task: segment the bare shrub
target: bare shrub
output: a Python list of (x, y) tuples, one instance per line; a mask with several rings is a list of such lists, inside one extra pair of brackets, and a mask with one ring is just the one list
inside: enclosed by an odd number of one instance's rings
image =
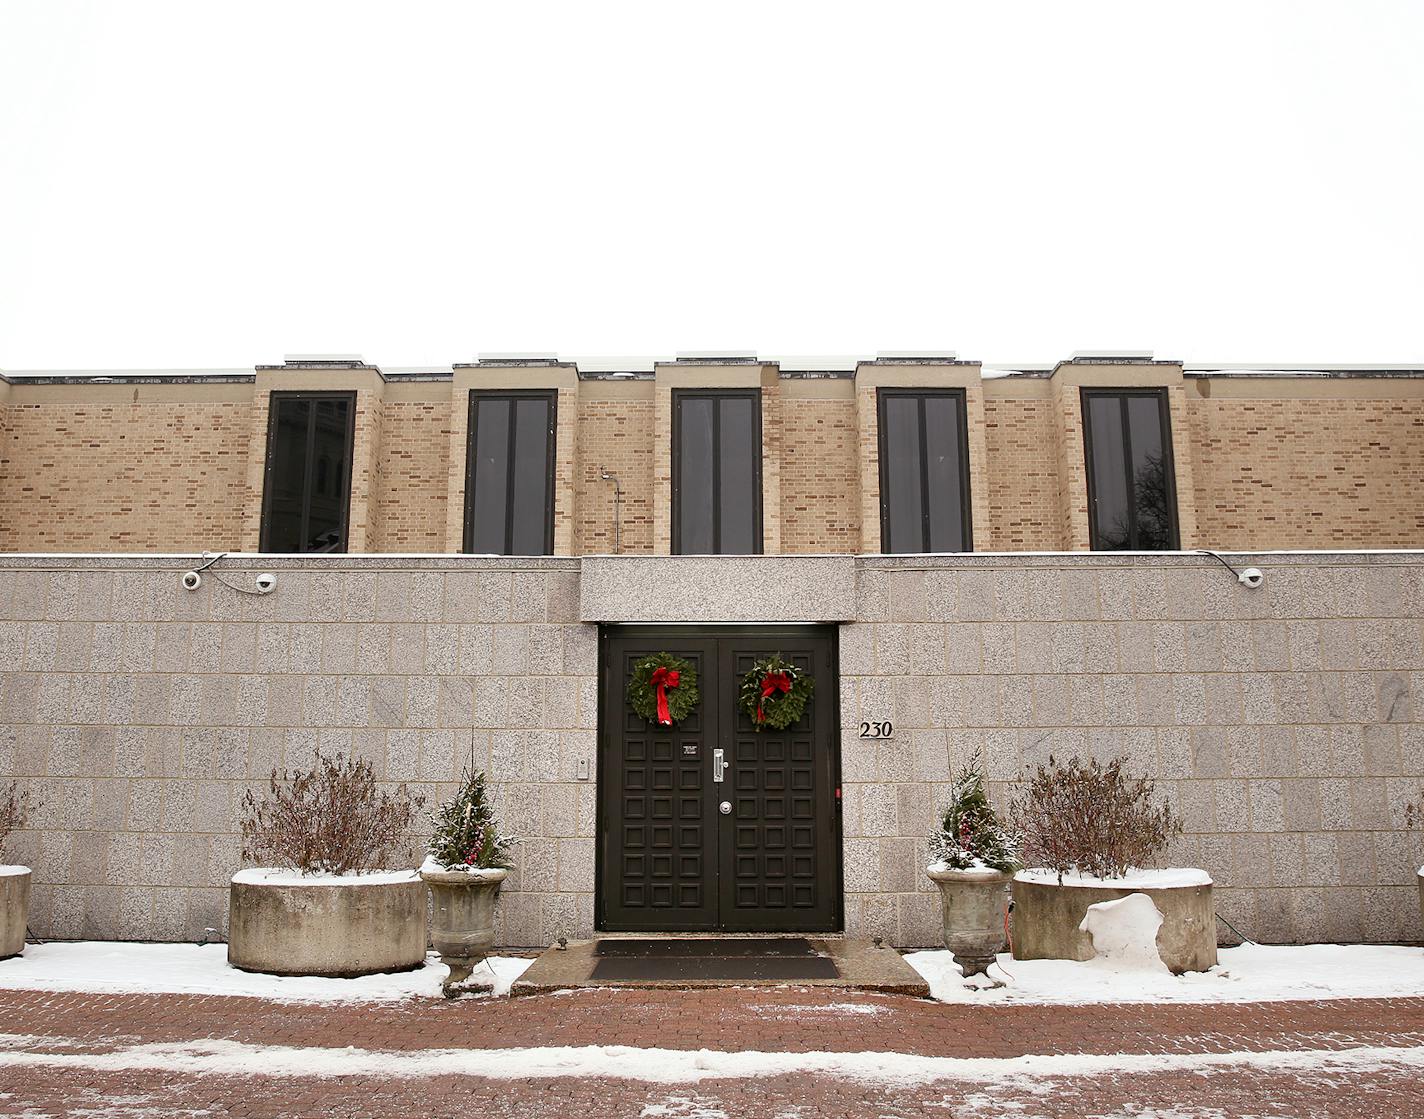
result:
[(249, 790), (242, 800), (243, 859), (253, 864), (296, 868), (305, 873), (342, 874), (355, 871), (387, 869), (392, 855), (401, 844), (424, 797), (412, 797), (403, 783), (392, 794), (378, 790), (370, 763), (341, 756), (319, 754), (312, 770), (272, 771), (267, 792), (260, 798)]
[(18, 782), (10, 781), (6, 786), (0, 786), (0, 846), (2, 846), (10, 834), (25, 827), (29, 819), (32, 806), (28, 794), (20, 790)]
[(1063, 874), (1072, 872), (1103, 878), (1121, 877), (1131, 868), (1152, 866), (1161, 856), (1172, 838), (1181, 832), (1183, 825), (1168, 803), (1155, 799), (1155, 783), (1150, 777), (1131, 778), (1125, 772), (1128, 759), (1121, 756), (1108, 763), (1076, 759), (1064, 763), (1051, 756), (1047, 764), (1039, 766), (1012, 805), (1010, 815), (1013, 826), (1021, 834), (1027, 865), (1047, 867)]

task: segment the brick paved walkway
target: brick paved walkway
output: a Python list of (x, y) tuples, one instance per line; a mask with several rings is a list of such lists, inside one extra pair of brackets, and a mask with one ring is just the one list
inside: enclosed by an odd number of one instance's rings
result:
[[(0, 1115), (26, 1117), (323, 1116), (366, 1115), (584, 1117), (815, 1119), (822, 1116), (1048, 1116), (1198, 1119), (1340, 1116), (1424, 1117), (1424, 999), (1193, 1006), (971, 1007), (831, 990), (592, 991), (518, 999), (319, 1006), (223, 997), (0, 993)], [(595, 1062), (629, 1059), (602, 1046), (739, 1053), (856, 1053), (857, 1077), (796, 1071), (756, 1077), (662, 1084), (605, 1075), (501, 1080), (473, 1074), (481, 1054), (451, 1056), (461, 1072), (411, 1067), (429, 1049), (498, 1050), (577, 1046)], [(981, 1059), (970, 1068), (909, 1085), (875, 1071), (895, 1057)], [(347, 1045), (362, 1051), (357, 1075), (309, 1076), (308, 1065)], [(1089, 1064), (1044, 1075), (1016, 1057), (1079, 1054)], [(1382, 1066), (1356, 1067), (1362, 1046), (1406, 1052)], [(237, 1053), (257, 1073), (238, 1077), (221, 1062)], [(1248, 1063), (1230, 1056), (1205, 1065), (1187, 1054), (1262, 1054)], [(1113, 1054), (1157, 1055), (1155, 1061), (1118, 1060)]]

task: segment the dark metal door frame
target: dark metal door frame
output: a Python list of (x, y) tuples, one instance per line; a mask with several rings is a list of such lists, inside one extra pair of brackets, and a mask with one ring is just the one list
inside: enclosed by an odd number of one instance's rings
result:
[[(685, 926), (685, 931), (749, 931), (832, 932), (844, 929), (843, 839), (838, 679), (838, 627), (833, 625), (633, 624), (600, 626), (596, 818), (595, 927), (600, 930), (633, 931), (679, 931), (672, 925), (643, 929), (609, 921), (606, 909), (607, 861), (623, 854), (622, 838), (611, 834), (606, 805), (610, 781), (622, 782), (622, 775), (613, 772), (610, 735), (619, 732), (625, 699), (614, 683), (621, 680), (610, 655), (612, 638), (657, 639), (668, 645), (703, 646), (704, 664), (716, 666), (717, 679), (702, 685), (701, 713), (705, 739), (726, 748), (735, 732), (735, 676), (729, 676), (722, 661), (730, 661), (732, 650), (717, 643), (729, 639), (745, 641), (760, 651), (775, 651), (779, 642), (817, 640), (825, 651), (825, 661), (817, 675), (815, 714), (818, 738), (828, 748), (828, 788), (824, 791), (830, 803), (816, 809), (830, 813), (828, 848), (816, 852), (826, 862), (831, 899), (829, 922), (812, 928), (784, 928), (777, 924), (729, 921), (726, 913), (706, 923)], [(714, 838), (718, 849), (706, 849), (722, 871), (728, 871), (733, 828), (719, 826)], [(734, 796), (732, 783), (719, 786), (704, 782), (704, 809), (717, 813), (717, 803)], [(730, 884), (719, 881), (715, 908), (720, 908)]]

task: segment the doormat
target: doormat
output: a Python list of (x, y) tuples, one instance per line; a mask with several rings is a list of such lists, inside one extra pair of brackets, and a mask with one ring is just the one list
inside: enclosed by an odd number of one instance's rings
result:
[(833, 979), (841, 976), (832, 958), (818, 954), (807, 938), (676, 938), (599, 940), (594, 946), (595, 963), (589, 978), (606, 981), (759, 981)]

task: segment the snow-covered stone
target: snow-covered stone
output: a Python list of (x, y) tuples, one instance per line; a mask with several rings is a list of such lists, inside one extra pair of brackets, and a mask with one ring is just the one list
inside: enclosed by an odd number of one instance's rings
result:
[(1098, 959), (1107, 960), (1128, 968), (1140, 968), (1157, 971), (1167, 971), (1157, 948), (1157, 934), (1163, 922), (1162, 914), (1147, 894), (1135, 893), (1122, 898), (1090, 905), (1079, 927), (1091, 937)]

